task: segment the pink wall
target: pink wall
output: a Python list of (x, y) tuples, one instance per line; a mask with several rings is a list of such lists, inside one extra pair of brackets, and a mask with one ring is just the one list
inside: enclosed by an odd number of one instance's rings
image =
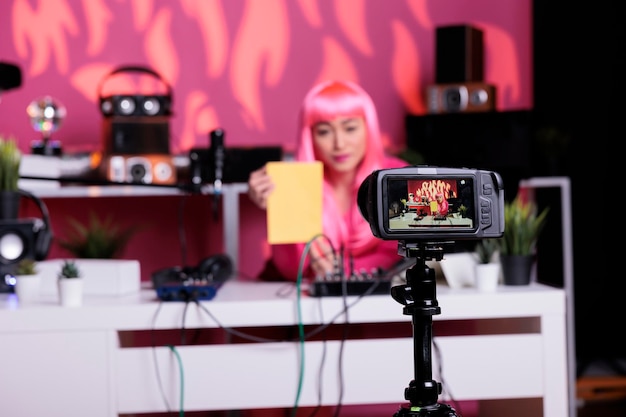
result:
[[(31, 140), (38, 137), (29, 125), (25, 110), (31, 99), (49, 94), (66, 106), (68, 115), (61, 129), (53, 134), (68, 152), (101, 150), (102, 118), (97, 105), (99, 84), (113, 68), (123, 65), (142, 65), (155, 69), (171, 85), (173, 93), (170, 146), (172, 153), (186, 153), (191, 147), (208, 145), (207, 133), (218, 126), (226, 130), (226, 146), (278, 144), (293, 151), (298, 106), (306, 90), (320, 78), (346, 78), (359, 82), (370, 92), (378, 106), (387, 147), (396, 152), (404, 145), (404, 114), (423, 114), (425, 107), (422, 95), (425, 87), (434, 82), (434, 28), (450, 24), (472, 24), (484, 31), (485, 81), (497, 86), (497, 105), (500, 110), (532, 109), (532, 40), (531, 1), (468, 0), (320, 1), (315, 0), (213, 1), (201, 0), (161, 1), (137, 0), (108, 1), (52, 0), (41, 1), (13, 0), (0, 3), (0, 60), (19, 64), (23, 71), (23, 87), (3, 93), (0, 104), (0, 134), (16, 136), (23, 151), (28, 152)], [(149, 198), (47, 199), (55, 232), (62, 236), (67, 215), (82, 218), (92, 208), (111, 214), (122, 223), (142, 222), (154, 225), (135, 238), (123, 257), (141, 260), (144, 280), (157, 268), (178, 265), (182, 262), (177, 220), (179, 197)], [(191, 264), (221, 249), (221, 223), (212, 222), (210, 197), (195, 196), (185, 201), (185, 221), (189, 250), (186, 261)], [(265, 225), (263, 214), (242, 198), (241, 274), (255, 276), (263, 264)], [(107, 96), (132, 87), (135, 92), (156, 92), (154, 85), (135, 86), (115, 76), (102, 93)], [(50, 257), (65, 256), (55, 245)]]

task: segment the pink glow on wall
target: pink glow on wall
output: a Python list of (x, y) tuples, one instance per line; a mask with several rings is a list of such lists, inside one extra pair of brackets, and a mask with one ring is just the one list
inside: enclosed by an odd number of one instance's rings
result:
[(185, 0), (181, 2), (183, 9), (188, 17), (196, 20), (201, 34), (201, 40), (206, 56), (205, 64), (207, 77), (216, 78), (224, 72), (227, 63), (227, 59), (230, 42), (227, 32), (226, 21), (220, 2), (212, 1), (199, 2), (194, 0)]
[(11, 15), (14, 29), (13, 34), (16, 50), (21, 57), (27, 56), (32, 52), (33, 58), (30, 62), (29, 73), (33, 76), (42, 74), (51, 64), (52, 57), (56, 62), (56, 69), (62, 74), (67, 74), (69, 67), (69, 53), (66, 35), (78, 36), (78, 27), (73, 15), (66, 1), (62, 0), (53, 0), (39, 3), (39, 9), (33, 9), (26, 0), (16, 0), (13, 13), (3, 12), (3, 16)]
[(328, 79), (336, 78), (339, 79), (344, 79), (359, 83), (358, 71), (357, 70), (350, 59), (349, 55), (337, 41), (331, 37), (327, 37), (322, 40), (323, 50), (322, 66), (318, 75), (316, 83)]
[(244, 120), (248, 122), (252, 128), (261, 131), (266, 129), (260, 95), (262, 87), (271, 87), (276, 85), (284, 72), (290, 33), (288, 21), (283, 0), (269, 0), (265, 2), (249, 2), (244, 14), (241, 27), (233, 45), (233, 70), (231, 82), (234, 97), (243, 106)]
[(88, 42), (86, 48), (86, 54), (89, 56), (97, 56), (105, 47), (107, 39), (107, 29), (113, 19), (113, 17), (103, 0), (96, 0), (92, 1), (84, 2), (86, 21), (90, 23), (86, 26)]
[(372, 56), (373, 52), (372, 46), (369, 40), (366, 22), (366, 9), (364, 0), (354, 0), (352, 1), (339, 1), (335, 3), (337, 19), (339, 24), (346, 36), (362, 55), (366, 56)]
[(300, 5), (301, 11), (304, 16), (311, 27), (317, 28), (321, 27), (322, 23), (322, 18), (321, 18), (317, 0), (297, 0), (298, 4)]
[(420, 91), (418, 79), (420, 71), (419, 58), (414, 41), (410, 33), (402, 22), (392, 21), (393, 39), (393, 53), (391, 61), (391, 71), (393, 83), (408, 112), (415, 114), (424, 114), (424, 109), (423, 101), (416, 91)]
[[(36, 96), (51, 95), (67, 106), (68, 115), (61, 129), (53, 134), (68, 152), (100, 150), (103, 139), (101, 135), (102, 116), (98, 104), (98, 86), (113, 69), (126, 65), (140, 65), (154, 69), (173, 87), (173, 114), (170, 128), (172, 153), (186, 153), (191, 147), (208, 146), (208, 132), (218, 127), (225, 129), (227, 146), (282, 145), (288, 152), (295, 148), (298, 109), (305, 92), (318, 80), (341, 77), (358, 82), (371, 94), (378, 107), (385, 146), (394, 151), (402, 149), (405, 139), (404, 117), (407, 113), (422, 114), (426, 111), (422, 92), (435, 81), (435, 27), (452, 24), (473, 24), (485, 32), (485, 81), (496, 86), (498, 110), (520, 110), (532, 108), (531, 0), (434, 0), (374, 1), (262, 0), (190, 0), (168, 1), (136, 0), (5, 0), (0, 3), (0, 60), (18, 64), (23, 70), (23, 87), (2, 94), (0, 105), (0, 133), (17, 137), (20, 148), (27, 153), (36, 134), (30, 127), (25, 109)], [(262, 264), (265, 245), (262, 212), (243, 204), (243, 233), (250, 232), (241, 248), (242, 272), (254, 276)], [(176, 251), (136, 246), (126, 256), (140, 259), (146, 272), (180, 263)], [(188, 261), (192, 264), (219, 245), (219, 225), (202, 224), (187, 230), (198, 244)], [(102, 93), (162, 91), (160, 86), (151, 79), (119, 76)], [(55, 201), (52, 215), (54, 223), (59, 223), (73, 206)], [(133, 210), (151, 210), (141, 203), (134, 202)], [(201, 233), (202, 225), (212, 229), (211, 237)], [(175, 226), (169, 240), (179, 242)], [(106, 210), (122, 209), (124, 201)]]

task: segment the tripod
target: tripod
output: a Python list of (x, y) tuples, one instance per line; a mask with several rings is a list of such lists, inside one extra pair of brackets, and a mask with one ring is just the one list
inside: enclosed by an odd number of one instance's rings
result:
[(412, 316), (414, 352), (414, 378), (405, 389), (404, 397), (410, 403), (402, 406), (393, 417), (424, 417), (428, 416), (447, 417), (456, 417), (457, 413), (452, 407), (437, 402), (438, 397), (442, 390), (442, 384), (432, 379), (432, 316), (441, 312), (436, 299), (436, 287), (435, 272), (426, 265), (426, 260), (433, 260), (440, 261), (443, 257), (443, 249), (441, 245), (430, 243), (411, 243), (399, 242), (399, 253), (407, 257), (416, 257), (417, 263), (406, 271), (406, 284), (391, 287), (391, 295), (394, 300), (404, 305), (403, 314)]

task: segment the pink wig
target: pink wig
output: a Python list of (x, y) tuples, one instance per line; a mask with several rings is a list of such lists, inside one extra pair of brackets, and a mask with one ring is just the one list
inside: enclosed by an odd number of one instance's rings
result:
[(310, 90), (304, 99), (300, 115), (301, 129), (296, 156), (297, 161), (312, 161), (316, 160), (313, 143), (312, 128), (317, 123), (331, 120), (337, 117), (364, 117), (367, 133), (367, 146), (364, 158), (358, 166), (353, 187), (354, 203), (350, 210), (347, 221), (340, 214), (331, 192), (331, 185), (324, 179), (323, 216), (324, 234), (329, 238), (337, 250), (343, 248), (355, 255), (373, 245), (375, 241), (368, 223), (363, 218), (356, 203), (357, 192), (360, 185), (371, 172), (385, 167), (385, 152), (382, 144), (377, 113), (371, 97), (360, 87), (352, 82), (344, 81), (328, 81), (319, 84)]

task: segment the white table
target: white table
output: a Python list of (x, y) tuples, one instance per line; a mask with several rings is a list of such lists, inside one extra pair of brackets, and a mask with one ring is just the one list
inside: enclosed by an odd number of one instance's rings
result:
[[(149, 347), (120, 347), (119, 331), (219, 327), (207, 311), (223, 325), (231, 327), (297, 326), (299, 304), (303, 323), (313, 325), (328, 321), (342, 311), (342, 297), (315, 298), (303, 294), (299, 303), (294, 291), (284, 297), (276, 294), (288, 288), (282, 283), (249, 283), (232, 281), (225, 284), (213, 300), (202, 302), (203, 309), (193, 304), (186, 310), (183, 302), (158, 303), (154, 290), (143, 290), (138, 294), (114, 297), (92, 296), (79, 308), (61, 308), (54, 296), (44, 296), (39, 304), (19, 307), (14, 295), (0, 294), (0, 350), (4, 359), (0, 376), (0, 415), (14, 417), (44, 415), (50, 417), (111, 417), (123, 413), (160, 412), (179, 409), (182, 386), (185, 411), (279, 407), (292, 407), (296, 400), (299, 372), (299, 342), (217, 344)], [(472, 289), (455, 289), (439, 286), (437, 297), (442, 313), (433, 317), (433, 328), (462, 319), (464, 331), (457, 335), (436, 336), (435, 341), (442, 353), (443, 376), (456, 400), (539, 399), (545, 417), (568, 416), (567, 359), (564, 290), (538, 284), (522, 287), (500, 287), (496, 293), (479, 293)], [(405, 404), (404, 390), (413, 378), (413, 341), (411, 336), (349, 340), (345, 342), (343, 357), (343, 404)], [(349, 322), (354, 323), (394, 323), (411, 327), (411, 317), (403, 314), (402, 306), (387, 295), (364, 297), (349, 310)], [(316, 406), (318, 401), (317, 381), (325, 342), (318, 340), (305, 343), (303, 384), (299, 400), (299, 406)], [(341, 340), (325, 341), (327, 351), (323, 373), (323, 404), (334, 405), (339, 399), (338, 364)], [(506, 415), (531, 415), (516, 403)], [(434, 380), (440, 381), (437, 356), (433, 355)], [(159, 389), (159, 376), (163, 386), (164, 400)], [(439, 399), (444, 402), (448, 399), (445, 392)], [(349, 304), (357, 297), (348, 297)]]

